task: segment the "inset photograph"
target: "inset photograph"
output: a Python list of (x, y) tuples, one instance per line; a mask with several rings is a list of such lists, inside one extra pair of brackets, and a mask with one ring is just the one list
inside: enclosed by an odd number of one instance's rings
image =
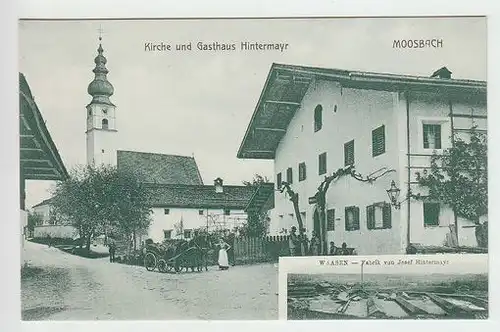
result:
[(287, 319), (291, 320), (346, 319), (488, 319), (488, 274), (445, 275), (440, 274), (400, 275), (360, 274), (288, 274)]
[(416, 258), (406, 255), (372, 256), (346, 256), (341, 259), (311, 258), (304, 259), (288, 258), (280, 259), (280, 319), (295, 320), (377, 319), (487, 319), (489, 311), (488, 280), (488, 256), (483, 254), (473, 255), (452, 254), (448, 255), (422, 255)]

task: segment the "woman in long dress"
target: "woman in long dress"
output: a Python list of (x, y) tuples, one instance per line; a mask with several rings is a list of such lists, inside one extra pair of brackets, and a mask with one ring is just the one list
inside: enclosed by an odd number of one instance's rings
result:
[(227, 251), (231, 248), (228, 244), (221, 239), (219, 243), (220, 248), (219, 252), (218, 261), (219, 269), (222, 270), (228, 270), (229, 266)]

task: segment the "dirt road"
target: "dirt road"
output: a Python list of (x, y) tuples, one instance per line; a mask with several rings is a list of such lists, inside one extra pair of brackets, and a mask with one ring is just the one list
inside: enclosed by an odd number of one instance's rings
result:
[(145, 268), (118, 264), (110, 264), (107, 259), (87, 259), (65, 253), (57, 249), (33, 243), (27, 243), (22, 257), (33, 268), (21, 280), (22, 311), (24, 320), (152, 320), (175, 319), (278, 319), (278, 281), (278, 267), (272, 264), (231, 267), (228, 271), (220, 271), (213, 266), (208, 272), (184, 272), (180, 274), (163, 274), (156, 272), (147, 272)]

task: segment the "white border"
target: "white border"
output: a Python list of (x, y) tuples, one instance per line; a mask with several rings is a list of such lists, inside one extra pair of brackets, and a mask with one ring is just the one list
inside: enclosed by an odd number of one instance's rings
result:
[[(18, 331), (20, 314), (19, 281), (19, 245), (18, 208), (19, 187), (18, 178), (18, 126), (17, 111), (18, 107), (17, 82), (17, 17), (28, 18), (77, 18), (104, 17), (108, 18), (139, 17), (215, 17), (326, 16), (351, 16), (488, 15), (488, 90), (489, 124), (495, 125), (500, 107), (498, 96), (500, 89), (498, 82), (500, 53), (498, 48), (500, 25), (499, 0), (422, 0), (412, 1), (390, 0), (326, 0), (322, 1), (284, 0), (257, 0), (242, 2), (227, 0), (194, 0), (173, 1), (159, 0), (139, 1), (125, 0), (119, 1), (103, 0), (70, 1), (58, 0), (4, 0), (0, 2), (1, 66), (1, 79), (0, 99), (2, 107), (0, 126), (0, 179), (2, 186), (0, 201), (2, 211), (0, 249), (2, 268), (0, 323), (2, 331)], [(490, 320), (479, 323), (475, 321), (453, 321), (442, 323), (420, 321), (409, 324), (398, 322), (369, 322), (370, 330), (377, 329), (386, 331), (419, 330), (436, 327), (441, 331), (468, 331), (472, 329), (495, 330), (498, 320), (496, 309), (498, 271), (496, 259), (499, 243), (492, 238), (490, 245), (490, 299), (491, 311)], [(222, 323), (150, 322), (108, 322), (90, 327), (93, 331), (117, 329), (123, 332), (132, 331), (145, 327), (150, 331), (164, 331), (167, 327), (171, 330), (197, 328), (204, 331), (220, 330)], [(328, 322), (309, 322), (304, 326), (297, 322), (292, 325), (277, 321), (243, 324), (239, 322), (225, 322), (223, 328), (232, 328), (244, 331), (266, 328), (275, 329), (284, 327), (288, 331), (318, 328), (331, 329), (338, 325), (328, 327)], [(88, 331), (90, 323), (24, 323), (21, 330), (56, 331)], [(498, 185), (498, 175), (490, 172), (490, 218), (495, 221), (499, 220), (495, 203)], [(490, 148), (490, 169), (498, 169), (496, 156), (498, 149)], [(363, 328), (360, 322), (342, 321), (342, 329)], [(499, 130), (489, 130), (490, 147), (498, 141)], [(498, 222), (490, 222), (491, 234), (499, 234), (500, 228)]]

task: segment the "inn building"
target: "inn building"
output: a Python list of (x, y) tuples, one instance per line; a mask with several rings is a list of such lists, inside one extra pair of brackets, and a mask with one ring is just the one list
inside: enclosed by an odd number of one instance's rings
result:
[[(275, 176), (274, 207), (271, 214), (270, 234), (274, 235), (287, 233), (297, 223), (292, 204), (287, 196), (278, 190), (286, 181), (299, 196), (299, 209), (310, 239), (312, 231), (325, 235), (324, 241), (333, 241), (338, 247), (344, 242), (361, 254), (403, 254), (409, 245), (436, 246), (450, 245), (458, 232), (459, 246), (477, 246), (473, 221), (458, 218), (458, 229), (451, 208), (435, 201), (407, 199), (409, 193), (426, 195), (426, 190), (417, 184), (416, 173), (429, 169), (431, 155), (450, 147), (454, 136), (466, 138), (473, 126), (485, 133), (487, 128), (486, 82), (451, 78), (451, 73), (445, 66), (428, 77), (364, 72), (280, 64), (273, 63), (237, 154), (240, 159), (273, 159)], [(336, 170), (353, 164), (357, 172), (365, 176), (390, 171), (372, 183), (360, 182), (349, 176), (344, 176), (331, 183), (326, 195), (326, 223), (321, 226), (317, 204), (313, 199), (321, 182)], [(391, 203), (387, 190), (391, 188), (400, 190), (400, 206)]]

